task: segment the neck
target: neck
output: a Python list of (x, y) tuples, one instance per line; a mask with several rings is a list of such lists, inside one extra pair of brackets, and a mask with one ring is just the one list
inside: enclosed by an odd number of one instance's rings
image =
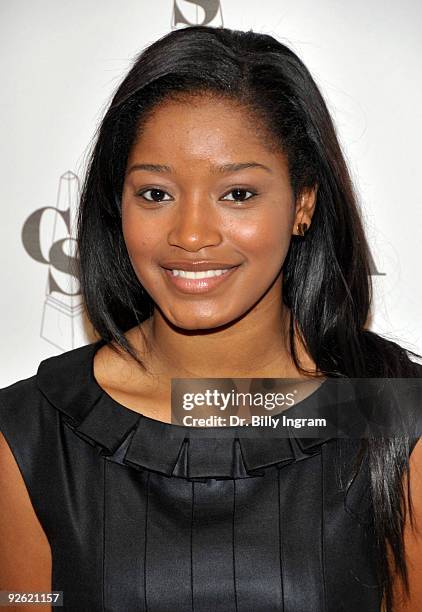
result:
[[(294, 377), (303, 378), (294, 364), (289, 347), (289, 324), (291, 313), (285, 305), (276, 309), (263, 306), (253, 310), (235, 323), (210, 330), (184, 330), (171, 325), (157, 309), (152, 317), (142, 324), (142, 328), (146, 335), (149, 349), (145, 360), (145, 354), (140, 351), (142, 360), (147, 361), (147, 367), (157, 374), (166, 378), (181, 378), (185, 377), (216, 378), (244, 377), (248, 378), (273, 377)], [(297, 343), (297, 350), (301, 364), (307, 369), (315, 371), (315, 365), (301, 344)], [(138, 350), (140, 346), (139, 328), (133, 328), (128, 335)]]

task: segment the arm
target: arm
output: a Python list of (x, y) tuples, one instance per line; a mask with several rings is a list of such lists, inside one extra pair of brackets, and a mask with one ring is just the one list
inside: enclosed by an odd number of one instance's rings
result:
[[(51, 553), (48, 541), (35, 513), (24, 481), (15, 459), (2, 433), (0, 433), (0, 590), (28, 592), (42, 591), (51, 592)], [(34, 606), (10, 606), (6, 609), (27, 610), (34, 610)], [(35, 609), (45, 612), (51, 612), (51, 605), (42, 606), (37, 605)]]
[(399, 579), (394, 584), (394, 612), (414, 612), (417, 610), (422, 610), (422, 438), (420, 438), (414, 448), (409, 460), (409, 478), (411, 501), (414, 513), (414, 530), (409, 523), (407, 511), (404, 532), (404, 543), (409, 582), (409, 590), (410, 594), (409, 598), (405, 597)]

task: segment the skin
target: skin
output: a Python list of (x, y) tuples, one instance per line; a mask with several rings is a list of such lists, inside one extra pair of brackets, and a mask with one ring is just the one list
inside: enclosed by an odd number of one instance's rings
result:
[[(0, 431), (0, 586), (0, 590), (25, 593), (34, 592), (51, 592), (52, 560), (50, 545), (32, 505), (24, 480), (14, 457), (3, 434)], [(6, 610), (34, 611), (34, 605), (6, 606)], [(37, 605), (36, 609), (42, 612), (49, 612), (53, 607), (49, 605)]]
[[(412, 526), (409, 518), (408, 506), (406, 502), (406, 516), (404, 530), (404, 544), (409, 582), (409, 596), (405, 593), (400, 580), (396, 578), (393, 585), (394, 607), (394, 612), (415, 612), (422, 609), (422, 437), (415, 446), (409, 461), (409, 479), (410, 497), (412, 505), (414, 522)], [(407, 478), (404, 478), (404, 485), (406, 491), (407, 483)]]

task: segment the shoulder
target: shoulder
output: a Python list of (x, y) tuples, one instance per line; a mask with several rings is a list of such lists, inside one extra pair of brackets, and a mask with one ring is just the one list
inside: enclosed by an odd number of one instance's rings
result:
[(31, 377), (17, 381), (10, 385), (0, 389), (0, 431), (14, 420), (18, 420), (23, 423), (29, 417), (28, 413), (30, 406), (32, 414), (43, 402), (43, 397), (38, 388), (36, 381), (36, 374)]
[[(409, 492), (405, 496), (405, 514), (403, 538), (409, 582), (409, 597), (405, 594), (400, 580), (396, 577), (393, 582), (394, 601), (397, 612), (411, 612), (417, 609), (422, 609), (422, 584), (421, 580), (422, 572), (422, 440), (421, 433), (418, 429), (418, 437), (413, 442), (409, 459), (409, 468), (404, 478), (404, 491)], [(413, 387), (412, 397), (415, 403), (418, 413), (422, 412), (422, 364), (414, 363), (417, 377), (419, 377), (418, 384)]]
[(97, 343), (93, 343), (44, 359), (39, 363), (36, 374), (28, 378), (17, 381), (10, 385), (0, 389), (0, 431), (7, 434), (8, 429), (12, 434), (12, 429), (29, 430), (38, 424), (44, 426), (50, 421), (54, 421), (58, 410), (68, 414), (68, 407), (83, 405), (91, 395), (98, 391), (93, 382), (91, 374), (91, 359)]
[[(394, 608), (397, 612), (411, 612), (422, 609), (422, 584), (421, 580), (422, 572), (422, 438), (418, 438), (409, 459), (409, 470), (404, 479), (404, 491), (408, 488), (409, 498), (405, 494), (405, 516), (403, 538), (409, 584), (409, 595), (406, 595), (401, 581), (396, 573), (393, 578), (393, 586)], [(390, 564), (392, 562), (390, 554)]]
[(41, 449), (47, 445), (53, 447), (55, 425), (57, 420), (57, 411), (52, 407), (41, 393), (36, 384), (36, 375), (20, 380), (0, 390), (0, 455), (0, 468), (6, 475), (6, 468), (11, 465), (10, 460), (12, 453), (22, 473), (26, 475), (31, 474), (31, 469), (36, 471), (36, 458), (42, 454)]

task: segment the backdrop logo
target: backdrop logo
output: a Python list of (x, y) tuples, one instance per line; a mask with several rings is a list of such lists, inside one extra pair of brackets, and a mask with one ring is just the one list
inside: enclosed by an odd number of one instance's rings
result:
[(172, 29), (186, 26), (203, 25), (218, 27), (223, 27), (223, 18), (220, 0), (173, 0)]
[(63, 350), (68, 350), (84, 343), (82, 319), (84, 311), (78, 273), (75, 233), (77, 205), (79, 197), (79, 178), (69, 170), (60, 177), (56, 205), (43, 207), (36, 210), (28, 217), (24, 223), (21, 234), (23, 246), (30, 257), (47, 268), (47, 274), (45, 296), (41, 327), (41, 337)]

